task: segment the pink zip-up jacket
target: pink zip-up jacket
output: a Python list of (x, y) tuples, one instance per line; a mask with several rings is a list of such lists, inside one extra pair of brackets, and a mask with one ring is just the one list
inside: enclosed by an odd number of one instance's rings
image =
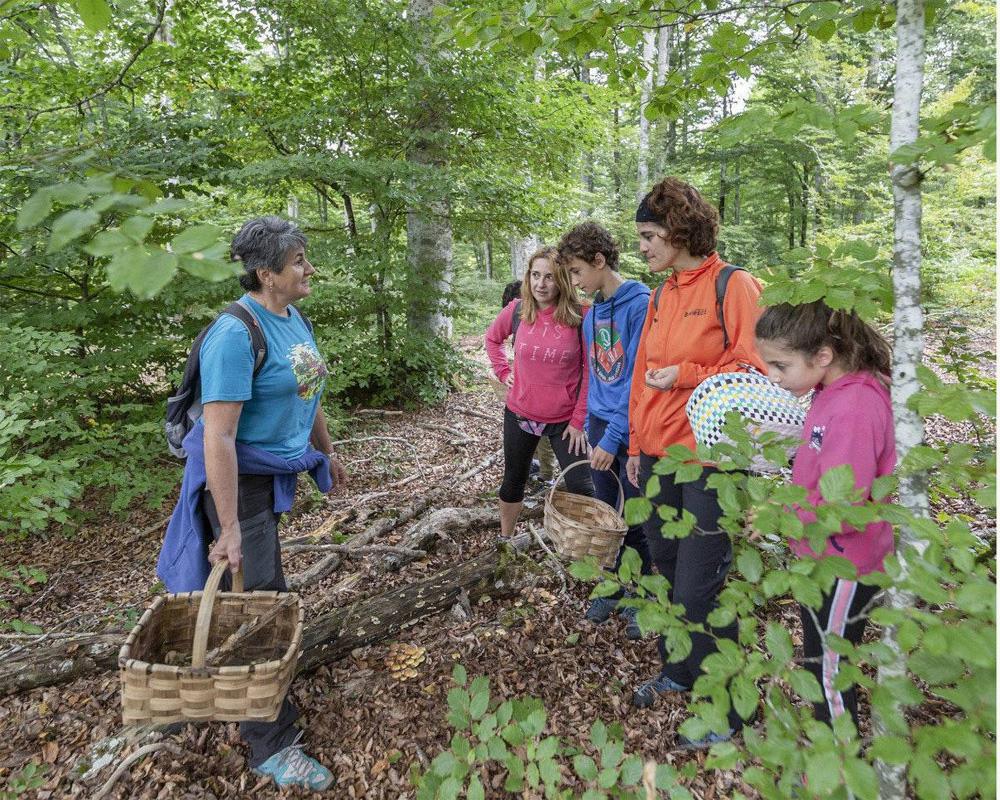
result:
[[(823, 503), (818, 483), (822, 475), (832, 468), (846, 464), (853, 468), (856, 488), (868, 499), (874, 479), (891, 473), (896, 466), (896, 452), (890, 394), (881, 382), (869, 372), (847, 374), (828, 386), (818, 386), (812, 405), (805, 419), (801, 444), (796, 454), (792, 472), (792, 483), (808, 489), (808, 502), (814, 506)], [(892, 525), (885, 521), (869, 524), (862, 532), (845, 525), (841, 533), (830, 536), (823, 554), (841, 556), (852, 562), (860, 575), (883, 570), (883, 558), (895, 549)], [(805, 539), (790, 542), (791, 549), (798, 555), (815, 555)], [(815, 513), (797, 509), (798, 517), (806, 524), (816, 521)]]
[[(555, 305), (537, 313), (535, 323), (522, 321), (518, 328), (514, 344), (514, 383), (507, 396), (506, 406), (515, 414), (538, 422), (557, 423), (568, 421), (575, 428), (583, 431), (586, 417), (586, 401), (588, 386), (588, 370), (585, 362), (580, 328), (563, 326), (554, 320)], [(489, 327), (485, 336), (486, 350), (498, 380), (504, 382), (512, 371), (502, 345), (512, 334), (516, 299), (506, 306)]]

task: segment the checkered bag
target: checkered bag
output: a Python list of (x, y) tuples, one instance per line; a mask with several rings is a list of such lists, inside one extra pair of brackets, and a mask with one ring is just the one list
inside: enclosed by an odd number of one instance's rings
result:
[[(732, 443), (723, 430), (727, 413), (737, 411), (746, 422), (751, 435), (756, 438), (767, 431), (800, 442), (807, 407), (803, 401), (772, 383), (760, 372), (750, 367), (748, 372), (717, 374), (706, 379), (697, 386), (686, 404), (686, 410), (697, 444), (711, 446), (721, 441)], [(751, 469), (761, 473), (773, 473), (776, 468), (759, 454), (753, 460)]]

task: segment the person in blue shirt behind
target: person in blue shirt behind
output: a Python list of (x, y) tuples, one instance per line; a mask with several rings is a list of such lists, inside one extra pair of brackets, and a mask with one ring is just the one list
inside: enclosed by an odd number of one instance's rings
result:
[[(583, 328), (589, 368), (587, 433), (592, 446), (591, 466), (595, 497), (615, 507), (619, 497), (619, 484), (614, 475), (619, 477), (626, 501), (640, 492), (627, 478), (625, 470), (629, 437), (629, 396), (635, 357), (649, 302), (650, 290), (641, 282), (623, 279), (619, 273), (619, 250), (611, 234), (599, 224), (588, 221), (578, 225), (563, 236), (558, 246), (559, 260), (568, 270), (575, 286), (594, 298), (594, 303), (584, 321)], [(629, 528), (614, 566), (617, 571), (626, 546), (635, 549), (640, 557), (643, 575), (651, 573), (651, 562), (642, 525)], [(585, 618), (598, 625), (609, 619), (622, 597), (620, 593), (611, 597), (593, 599), (586, 612)], [(626, 635), (633, 640), (643, 636), (635, 620), (636, 609), (626, 606), (620, 611), (627, 620)]]
[[(187, 458), (180, 499), (169, 524), (157, 569), (169, 591), (189, 591), (203, 587), (209, 565), (226, 558), (232, 571), (243, 569), (245, 590), (286, 591), (277, 529), (281, 513), (291, 507), (297, 473), (308, 470), (321, 490), (337, 490), (346, 482), (346, 472), (333, 451), (320, 401), (328, 372), (306, 320), (292, 304), (310, 295), (310, 278), (316, 271), (305, 255), (306, 239), (296, 226), (278, 217), (268, 216), (247, 221), (232, 241), (232, 259), (242, 262), (241, 286), (248, 291), (238, 300), (253, 314), (267, 341), (267, 359), (254, 377), (255, 358), (248, 329), (241, 319), (222, 313), (203, 340), (200, 352), (200, 377), (203, 417), (183, 439)], [(287, 697), (275, 722), (243, 721), (239, 728), (250, 749), (250, 765), (257, 774), (271, 777), (279, 787), (299, 786), (315, 791), (327, 788), (333, 781), (332, 773), (302, 751), (295, 723), (299, 713)], [(228, 573), (223, 579), (223, 590), (231, 585)]]

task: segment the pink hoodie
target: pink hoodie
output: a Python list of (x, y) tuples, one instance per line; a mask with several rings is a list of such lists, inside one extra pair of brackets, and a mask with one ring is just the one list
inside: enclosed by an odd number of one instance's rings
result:
[[(890, 396), (885, 387), (869, 372), (847, 374), (828, 386), (819, 386), (805, 421), (801, 444), (795, 457), (791, 482), (808, 490), (808, 502), (814, 506), (823, 502), (818, 484), (821, 476), (831, 468), (847, 464), (853, 468), (856, 486), (868, 499), (874, 478), (890, 474), (896, 466), (896, 453)], [(893, 529), (888, 522), (871, 523), (862, 532), (844, 525), (841, 533), (830, 536), (823, 554), (845, 557), (855, 565), (859, 575), (883, 570), (883, 558), (894, 549)], [(806, 539), (790, 542), (791, 549), (798, 555), (814, 555)], [(798, 517), (806, 524), (816, 521), (816, 514), (798, 509)]]
[[(555, 305), (537, 313), (535, 323), (520, 322), (515, 339), (514, 356), (514, 383), (507, 396), (507, 406), (513, 413), (538, 422), (559, 423), (568, 420), (573, 427), (582, 430), (586, 419), (586, 401), (588, 385), (588, 371), (584, 360), (580, 328), (563, 326), (554, 320)], [(502, 345), (512, 334), (515, 300), (505, 307), (487, 330), (485, 338), (486, 349), (498, 381), (504, 382), (512, 371)]]

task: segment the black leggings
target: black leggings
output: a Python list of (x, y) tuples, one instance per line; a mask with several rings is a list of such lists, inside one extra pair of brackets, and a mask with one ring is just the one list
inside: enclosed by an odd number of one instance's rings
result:
[(821, 608), (814, 612), (804, 606), (800, 606), (803, 635), (803, 646), (807, 669), (814, 674), (822, 690), (824, 701), (814, 704), (815, 719), (831, 725), (833, 719), (848, 712), (858, 730), (858, 715), (857, 692), (854, 684), (838, 689), (834, 686), (839, 671), (840, 655), (826, 644), (825, 636), (829, 634), (846, 639), (857, 646), (862, 642), (868, 618), (867, 605), (879, 590), (876, 586), (865, 585), (838, 577), (829, 593), (824, 593)]
[[(500, 501), (511, 503), (522, 502), (529, 473), (531, 462), (541, 437), (528, 433), (519, 427), (516, 415), (505, 407), (503, 429), (504, 461), (504, 477), (499, 492)], [(561, 438), (569, 422), (547, 424), (542, 435), (547, 436), (561, 468), (587, 457), (571, 455), (569, 451), (569, 441)], [(566, 486), (570, 492), (586, 496), (593, 496), (594, 492), (589, 469), (582, 465), (566, 473)]]

